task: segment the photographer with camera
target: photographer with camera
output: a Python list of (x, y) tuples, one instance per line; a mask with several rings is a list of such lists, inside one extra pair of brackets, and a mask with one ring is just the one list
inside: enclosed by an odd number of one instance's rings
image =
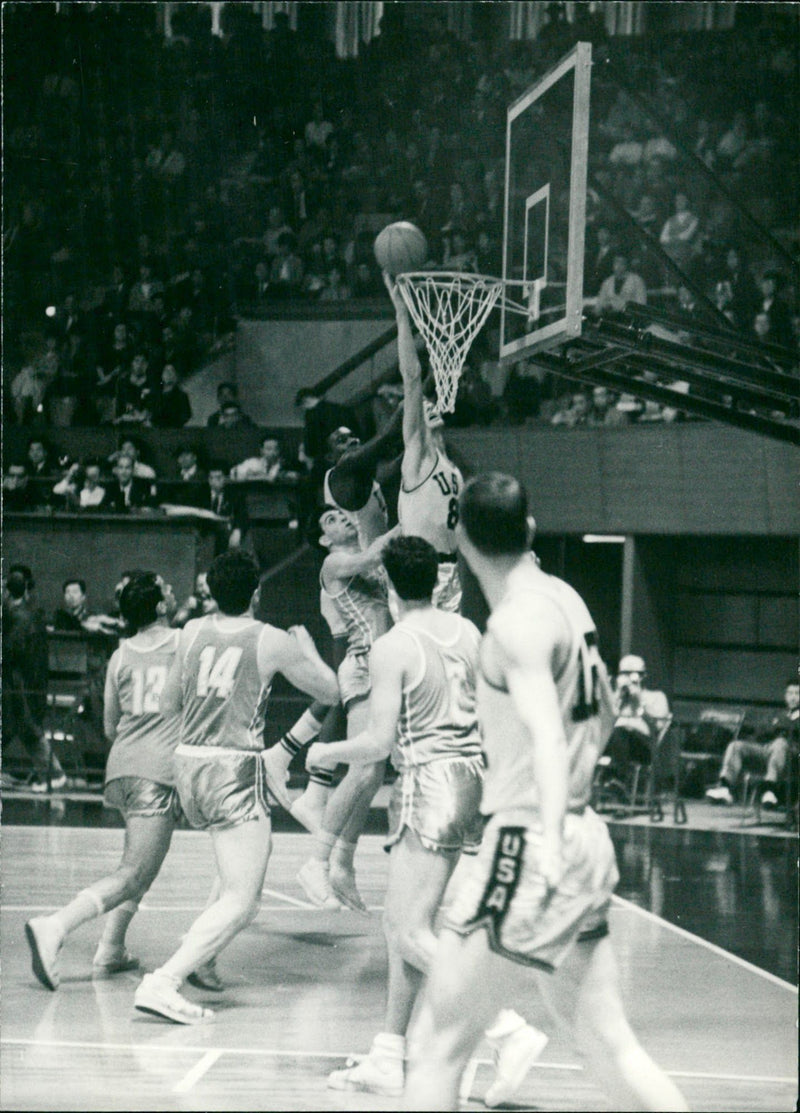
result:
[(614, 728), (605, 752), (610, 759), (611, 767), (617, 774), (623, 774), (630, 763), (649, 765), (651, 761), (651, 741), (657, 737), (661, 726), (670, 715), (669, 704), (664, 692), (645, 688), (646, 668), (643, 658), (630, 654), (620, 660), (614, 686), (616, 718)]

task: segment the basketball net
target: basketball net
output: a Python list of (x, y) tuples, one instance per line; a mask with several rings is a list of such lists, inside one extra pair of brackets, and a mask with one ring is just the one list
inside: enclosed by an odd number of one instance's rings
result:
[(451, 272), (416, 272), (397, 275), (397, 286), (413, 320), (426, 343), (436, 386), (439, 413), (454, 411), (458, 384), (470, 346), (496, 303), (503, 288), (502, 280), (474, 274)]

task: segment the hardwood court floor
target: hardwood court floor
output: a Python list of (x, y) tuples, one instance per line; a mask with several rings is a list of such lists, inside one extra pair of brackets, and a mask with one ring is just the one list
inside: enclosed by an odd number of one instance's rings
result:
[[(387, 865), (378, 835), (365, 836), (357, 860), (361, 891), (373, 911), (370, 917), (318, 911), (309, 905), (293, 877), (308, 848), (308, 835), (277, 833), (259, 919), (226, 950), (219, 967), (229, 989), (222, 995), (187, 993), (218, 1010), (214, 1022), (192, 1027), (175, 1026), (132, 1010), (137, 974), (93, 982), (90, 968), (99, 925), (87, 925), (70, 938), (61, 960), (62, 985), (52, 994), (33, 980), (22, 929), (25, 918), (56, 907), (119, 860), (120, 830), (7, 825), (3, 830), (3, 913), (0, 935), (2, 970), (1, 1108), (7, 1109), (68, 1110), (377, 1110), (397, 1108), (399, 1103), (373, 1096), (326, 1091), (326, 1075), (352, 1053), (365, 1052), (382, 1019), (385, 967), (379, 914)], [(617, 845), (623, 881), (612, 911), (612, 927), (630, 1016), (647, 1049), (673, 1075), (695, 1110), (770, 1111), (794, 1109), (797, 1097), (796, 990), (783, 978), (686, 930), (700, 931), (714, 909), (723, 916), (723, 943), (741, 952), (743, 937), (773, 932), (778, 942), (761, 966), (791, 970), (792, 909), (793, 843), (774, 839), (780, 850), (764, 858), (754, 850), (759, 840), (736, 837), (726, 846), (710, 833), (636, 830)], [(131, 947), (149, 970), (163, 961), (203, 904), (214, 873), (209, 840), (200, 833), (178, 831), (164, 869), (128, 933)], [(573, 1047), (555, 1032), (513, 1108), (529, 1110), (595, 1110), (609, 1107), (584, 1079)], [(705, 892), (698, 880), (696, 922), (675, 907), (673, 871), (682, 869), (674, 851), (664, 857), (659, 849), (669, 837), (689, 841), (700, 833), (714, 840), (704, 851)], [(724, 918), (741, 922), (739, 891), (728, 879), (742, 874), (742, 855), (753, 907), (740, 935), (725, 936)], [(478, 1110), (491, 1074), (485, 1046), (478, 1051), (468, 1108)], [(549, 1022), (535, 997), (525, 1010), (530, 1020), (548, 1029)]]

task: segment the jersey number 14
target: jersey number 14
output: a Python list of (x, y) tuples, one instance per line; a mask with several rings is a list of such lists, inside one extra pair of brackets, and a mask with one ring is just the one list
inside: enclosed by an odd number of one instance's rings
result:
[(224, 699), (230, 695), (233, 689), (237, 669), (243, 652), (240, 647), (228, 646), (215, 661), (217, 649), (214, 645), (207, 645), (200, 651), (196, 690), (198, 697), (205, 698), (212, 692), (217, 698)]

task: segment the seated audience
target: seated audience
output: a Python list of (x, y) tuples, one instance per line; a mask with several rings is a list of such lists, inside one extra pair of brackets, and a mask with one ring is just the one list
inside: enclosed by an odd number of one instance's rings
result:
[(236, 401), (228, 401), (221, 406), (218, 427), (224, 429), (253, 427), (253, 423), (250, 417), (242, 411), (240, 404)]
[(724, 754), (719, 784), (705, 791), (706, 798), (715, 803), (732, 804), (737, 786), (745, 764), (764, 775), (761, 799), (762, 806), (775, 807), (778, 802), (778, 791), (791, 753), (796, 757), (800, 748), (800, 682), (794, 677), (787, 681), (784, 694), (785, 708), (769, 725), (756, 740), (736, 739), (729, 743)]
[(49, 479), (54, 473), (46, 443), (41, 438), (32, 438), (28, 440), (27, 453), (27, 462), (28, 473), (32, 479)]
[(100, 509), (103, 505), (107, 489), (100, 483), (101, 475), (101, 462), (97, 459), (93, 458), (86, 461), (83, 472), (83, 482), (80, 488), (78, 499), (80, 508), (84, 510)]
[(8, 466), (3, 481), (3, 507), (5, 512), (12, 512), (23, 513), (39, 509), (47, 504), (47, 496), (41, 484), (31, 481), (25, 463), (15, 462)]
[(604, 312), (623, 312), (628, 302), (647, 304), (647, 294), (645, 284), (641, 277), (629, 270), (628, 257), (619, 252), (614, 258), (612, 275), (602, 283), (597, 299), (596, 310), (600, 314)]
[(198, 505), (205, 509), (209, 509), (222, 518), (226, 520), (228, 532), (228, 548), (240, 547), (249, 525), (244, 501), (231, 492), (225, 470), (221, 463), (213, 462), (208, 471), (208, 486), (201, 489)]
[(234, 383), (226, 381), (218, 384), (216, 390), (217, 405), (218, 407), (208, 418), (206, 422), (207, 427), (212, 428), (217, 427), (220, 423), (221, 411), (224, 404), (232, 402), (238, 404), (238, 389)]
[(128, 455), (119, 453), (114, 469), (114, 479), (109, 483), (106, 493), (105, 508), (112, 513), (125, 513), (134, 509), (154, 507), (155, 503), (155, 485), (148, 480), (134, 476), (134, 460)]
[(646, 670), (644, 659), (636, 655), (626, 655), (620, 661), (614, 686), (616, 720), (605, 753), (610, 759), (612, 770), (618, 775), (625, 772), (630, 763), (649, 765), (651, 761), (651, 746), (664, 722), (670, 715), (669, 704), (665, 693), (645, 688)]
[(206, 476), (203, 471), (199, 468), (197, 451), (191, 446), (182, 446), (176, 452), (179, 474), (178, 478), (183, 482), (188, 483), (197, 483), (205, 481)]
[(119, 449), (110, 455), (107, 461), (114, 466), (121, 455), (130, 457), (133, 461), (133, 474), (135, 478), (153, 480), (157, 477), (153, 467), (143, 461), (140, 445), (130, 437), (122, 441)]
[(152, 422), (154, 426), (166, 428), (181, 428), (190, 420), (192, 412), (191, 404), (188, 394), (178, 384), (178, 373), (172, 364), (166, 363), (163, 368), (161, 374), (161, 389), (156, 395), (154, 400)]
[(263, 438), (259, 456), (248, 458), (231, 469), (230, 475), (233, 480), (265, 479), (271, 482), (288, 477), (296, 477), (297, 472), (288, 471), (282, 458), (280, 444), (277, 438), (270, 436)]
[(64, 631), (111, 634), (117, 633), (119, 629), (118, 621), (109, 615), (91, 613), (88, 605), (86, 583), (82, 578), (64, 580), (62, 587), (63, 598), (62, 605), (54, 611), (53, 626), (57, 630)]
[(120, 379), (117, 387), (115, 424), (138, 424), (149, 425), (152, 419), (155, 400), (155, 395), (148, 371), (148, 358), (144, 352), (139, 352), (133, 357), (127, 376)]

